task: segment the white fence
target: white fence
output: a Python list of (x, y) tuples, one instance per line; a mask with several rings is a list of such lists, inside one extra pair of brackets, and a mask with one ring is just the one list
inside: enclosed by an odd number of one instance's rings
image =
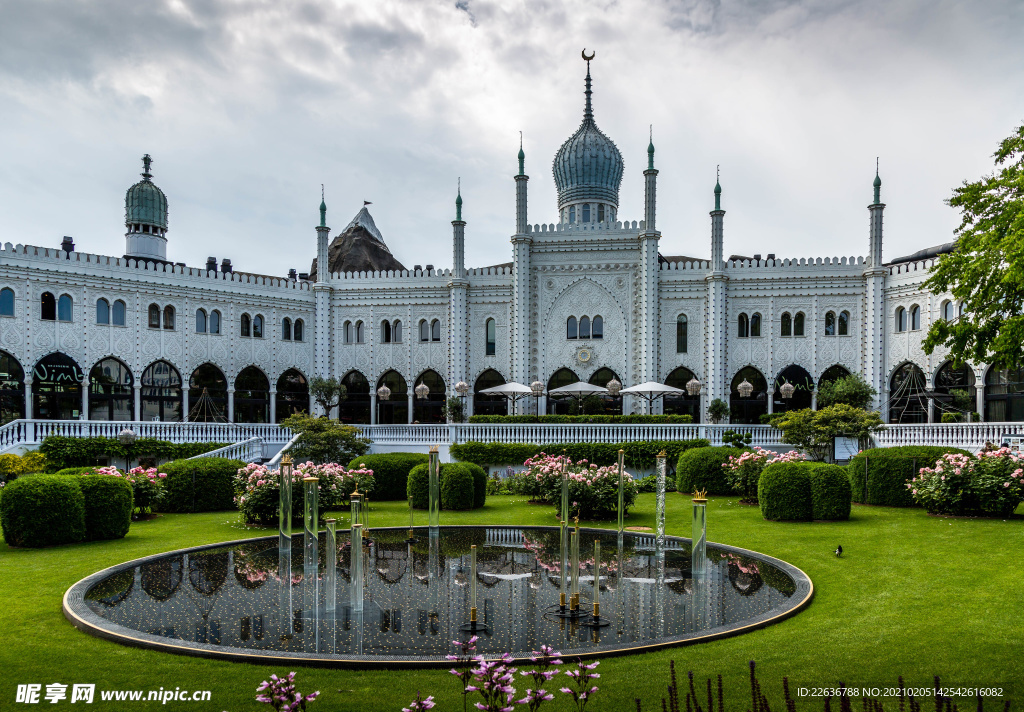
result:
[(1004, 435), (1024, 435), (1024, 422), (1005, 422), (1003, 423), (968, 423), (887, 425), (885, 430), (875, 434), (874, 440), (877, 447), (888, 447), (910, 445), (934, 445), (960, 448), (971, 451), (979, 450), (989, 443), (999, 446)]
[(188, 459), (208, 458), (213, 457), (238, 460), (249, 463), (256, 462), (262, 459), (263, 455), (263, 439), (259, 437), (254, 437), (232, 444), (209, 452), (194, 456)]

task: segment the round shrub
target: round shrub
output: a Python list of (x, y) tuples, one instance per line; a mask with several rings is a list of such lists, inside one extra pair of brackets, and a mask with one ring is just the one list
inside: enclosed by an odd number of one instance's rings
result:
[(10, 481), (16, 478), (25, 471), (22, 458), (13, 454), (4, 454), (0, 456), (0, 482)]
[(970, 454), (958, 448), (935, 446), (898, 446), (900, 447), (877, 448), (863, 451), (852, 458), (847, 467), (854, 502), (885, 506), (906, 507), (914, 506), (913, 496), (906, 486), (918, 473), (921, 468), (933, 466), (945, 453)]
[(0, 522), (6, 542), (12, 546), (35, 547), (80, 542), (86, 538), (85, 503), (77, 478), (61, 477), (50, 475), (37, 475), (30, 477), (24, 477), (7, 484), (0, 499)]
[(96, 474), (100, 466), (85, 466), (81, 467), (72, 467), (61, 469), (53, 474), (62, 476), (69, 475), (87, 475)]
[(810, 479), (813, 520), (848, 520), (851, 509), (851, 487), (845, 467), (832, 464), (817, 464), (811, 466)]
[(418, 465), (428, 463), (428, 455), (421, 453), (413, 453), (398, 452), (392, 453), (369, 454), (354, 458), (348, 465), (348, 469), (368, 469), (373, 471), (375, 482), (373, 497), (376, 501), (385, 501), (404, 500), (407, 496), (407, 482), (410, 471)]
[(413, 499), (413, 507), (419, 509), (427, 509), (429, 504), (429, 481), (428, 464), (422, 464), (414, 467), (409, 473), (407, 481), (407, 497), (411, 496)]
[(107, 475), (84, 475), (77, 479), (84, 500), (86, 536), (87, 540), (106, 540), (123, 538), (129, 531), (134, 506), (132, 485), (123, 478)]
[(472, 473), (465, 463), (447, 463), (441, 466), (440, 482), (441, 508), (447, 510), (469, 510), (474, 508), (474, 479)]
[(220, 458), (200, 458), (193, 459), (172, 461), (161, 466), (160, 470), (167, 474), (164, 484), (166, 493), (160, 503), (160, 510), (168, 512), (191, 512), (235, 510), (233, 480), (239, 469), (246, 465), (242, 461)]
[(677, 491), (685, 493), (692, 493), (699, 489), (713, 495), (729, 495), (734, 493), (727, 478), (723, 464), (732, 456), (739, 456), (744, 450), (731, 447), (699, 447), (684, 451), (679, 458), (676, 471), (677, 483)]
[(790, 463), (777, 463), (767, 466), (761, 474), (758, 487), (758, 499), (763, 517), (768, 520), (811, 521), (813, 514), (810, 474), (813, 464), (792, 462)]
[(487, 489), (487, 474), (485, 470), (477, 464), (468, 462), (459, 464), (468, 469), (472, 476), (474, 485), (473, 490), (474, 494), (473, 499), (473, 508), (483, 507), (486, 503)]

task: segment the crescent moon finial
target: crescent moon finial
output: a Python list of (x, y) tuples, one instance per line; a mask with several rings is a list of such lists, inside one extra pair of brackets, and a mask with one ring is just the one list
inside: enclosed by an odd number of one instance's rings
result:
[(597, 52), (592, 52), (590, 56), (589, 57), (587, 56), (585, 48), (584, 48), (581, 54), (583, 59), (588, 62), (592, 60)]

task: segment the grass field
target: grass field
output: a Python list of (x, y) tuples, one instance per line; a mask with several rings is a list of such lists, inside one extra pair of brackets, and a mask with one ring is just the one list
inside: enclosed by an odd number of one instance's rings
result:
[[(752, 549), (782, 558), (808, 573), (817, 591), (810, 608), (783, 623), (734, 638), (655, 653), (604, 660), (600, 666), (600, 689), (587, 710), (633, 710), (638, 696), (647, 710), (659, 710), (672, 658), (681, 675), (692, 669), (697, 679), (724, 675), (727, 710), (744, 710), (750, 705), (748, 660), (757, 660), (759, 677), (774, 709), (783, 709), (781, 677), (788, 676), (791, 688), (828, 686), (893, 687), (902, 674), (909, 685), (931, 687), (933, 675), (941, 675), (943, 686), (1001, 688), (1005, 699), (1024, 700), (1024, 563), (1024, 508), (1010, 521), (930, 517), (923, 510), (854, 506), (851, 521), (831, 523), (768, 523), (756, 508), (738, 504), (735, 498), (714, 497), (708, 505), (708, 540)], [(18, 683), (95, 683), (98, 689), (211, 689), (211, 702), (168, 702), (165, 709), (245, 711), (265, 708), (253, 701), (255, 687), (272, 673), (288, 673), (288, 669), (214, 661), (134, 649), (96, 639), (73, 628), (61, 614), (63, 592), (82, 577), (118, 562), (174, 549), (272, 533), (242, 528), (237, 512), (165, 516), (134, 524), (126, 539), (25, 551), (0, 545), (0, 641), (0, 710), (34, 708), (13, 703)], [(358, 672), (296, 667), (299, 690), (323, 692), (310, 710), (399, 710), (414, 698), (417, 690), (434, 695), (441, 711), (462, 709), (455, 679), (442, 671)], [(520, 497), (490, 497), (485, 508), (467, 513), (442, 513), (442, 524), (554, 524), (551, 507), (526, 504)], [(668, 533), (689, 536), (689, 496), (669, 494)], [(371, 526), (399, 526), (408, 521), (404, 502), (373, 504)], [(653, 526), (654, 494), (640, 495), (629, 526)], [(98, 700), (84, 709), (156, 709), (159, 702), (103, 703)], [(798, 700), (798, 710), (822, 710), (822, 701)], [(568, 710), (568, 700), (556, 698), (546, 709)], [(66, 702), (39, 705), (48, 709), (78, 708)], [(842, 559), (832, 554), (838, 543), (845, 547)], [(1003, 708), (991, 701), (985, 709)]]

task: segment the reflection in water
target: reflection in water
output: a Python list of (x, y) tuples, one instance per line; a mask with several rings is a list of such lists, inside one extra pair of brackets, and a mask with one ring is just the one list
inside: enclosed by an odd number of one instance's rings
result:
[[(337, 556), (336, 610), (326, 609), (326, 536), (320, 535), (315, 581), (305, 580), (307, 567), (294, 571), (292, 561), (303, 562), (303, 538), (292, 537), (292, 551), (279, 552), (276, 539), (171, 556), (108, 576), (88, 590), (85, 600), (93, 612), (111, 622), (146, 633), (227, 648), (267, 651), (312, 652), (327, 655), (446, 655), (470, 611), (470, 546), (478, 546), (478, 615), (491, 631), (477, 643), (480, 653), (532, 651), (547, 643), (566, 649), (608, 645), (632, 645), (738, 623), (773, 610), (797, 590), (790, 576), (765, 561), (707, 547), (706, 576), (694, 579), (689, 541), (670, 539), (660, 548), (652, 535), (581, 530), (581, 551), (592, 553), (581, 561), (581, 609), (589, 606), (595, 579), (602, 595), (602, 615), (611, 625), (598, 629), (551, 615), (557, 607), (564, 567), (558, 528), (444, 528), (434, 537), (424, 527), (415, 543), (405, 542), (406, 530), (376, 530), (369, 546), (351, 546), (346, 535), (333, 543)], [(362, 568), (362, 611), (352, 597), (358, 590), (351, 578)], [(603, 553), (598, 571), (593, 564), (593, 543), (599, 535)], [(317, 590), (315, 603), (296, 594), (303, 590)]]

